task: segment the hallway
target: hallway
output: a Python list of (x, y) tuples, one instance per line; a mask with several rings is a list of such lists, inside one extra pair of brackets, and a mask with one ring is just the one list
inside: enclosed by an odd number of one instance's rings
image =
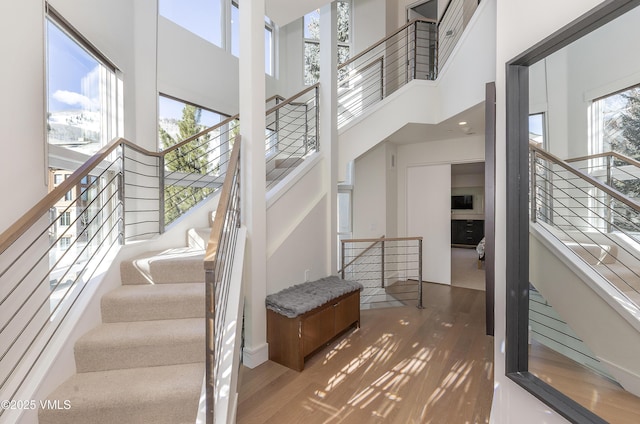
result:
[(406, 423), (484, 423), (489, 421), (493, 390), (493, 338), (485, 335), (484, 291), (424, 283), (424, 311), (411, 306), (361, 311), (361, 329), (348, 333), (310, 358), (301, 374), (269, 361), (252, 370), (243, 367), (241, 374), (237, 422), (241, 424), (274, 423), (359, 423), (363, 422)]

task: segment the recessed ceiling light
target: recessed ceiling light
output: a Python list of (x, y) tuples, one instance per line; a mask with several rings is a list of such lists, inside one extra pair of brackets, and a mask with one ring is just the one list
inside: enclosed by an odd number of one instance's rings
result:
[(458, 123), (458, 125), (463, 126), (463, 125), (467, 125), (467, 122), (466, 121), (462, 121)]

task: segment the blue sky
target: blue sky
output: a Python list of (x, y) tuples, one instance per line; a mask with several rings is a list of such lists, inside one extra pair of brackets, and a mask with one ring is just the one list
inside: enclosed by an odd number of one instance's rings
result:
[(204, 39), (218, 46), (222, 45), (221, 22), (221, 0), (160, 0), (159, 5), (159, 14), (185, 28)]
[[(48, 86), (49, 112), (55, 112), (69, 110), (90, 109), (98, 100), (98, 79), (97, 70), (99, 63), (65, 34), (53, 23), (47, 21), (48, 41)], [(84, 91), (82, 84), (84, 82)]]

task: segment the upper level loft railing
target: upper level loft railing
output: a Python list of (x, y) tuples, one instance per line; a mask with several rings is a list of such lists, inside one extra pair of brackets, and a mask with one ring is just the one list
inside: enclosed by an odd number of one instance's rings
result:
[(442, 70), (448, 59), (458, 42), (461, 36), (478, 6), (481, 0), (450, 0), (438, 24), (438, 71)]
[(385, 98), (413, 79), (435, 80), (437, 73), (437, 27), (435, 21), (418, 19), (410, 22), (391, 34), (342, 64), (338, 68), (338, 126), (341, 126), (363, 113), (365, 109)]
[(224, 324), (232, 279), (233, 263), (240, 224), (240, 137), (237, 137), (232, 151), (227, 173), (221, 193), (216, 215), (205, 254), (206, 338), (206, 422), (210, 424), (214, 422), (216, 400), (225, 388), (218, 385), (220, 372), (231, 372), (222, 368), (224, 342), (235, 335), (237, 328), (225, 328)]
[(540, 148), (534, 143), (530, 143), (530, 220), (541, 224), (605, 278), (614, 287), (631, 301), (640, 307), (640, 204), (604, 183)]

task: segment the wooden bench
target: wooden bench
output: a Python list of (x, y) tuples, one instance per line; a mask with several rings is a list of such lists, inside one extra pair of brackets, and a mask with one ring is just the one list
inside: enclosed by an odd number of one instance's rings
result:
[[(304, 363), (307, 358), (351, 327), (360, 327), (360, 287), (331, 299), (314, 308), (294, 317), (286, 316), (267, 307), (267, 341), (269, 345), (269, 359), (300, 372), (304, 369)], [(299, 287), (304, 291), (304, 285), (294, 286)]]

